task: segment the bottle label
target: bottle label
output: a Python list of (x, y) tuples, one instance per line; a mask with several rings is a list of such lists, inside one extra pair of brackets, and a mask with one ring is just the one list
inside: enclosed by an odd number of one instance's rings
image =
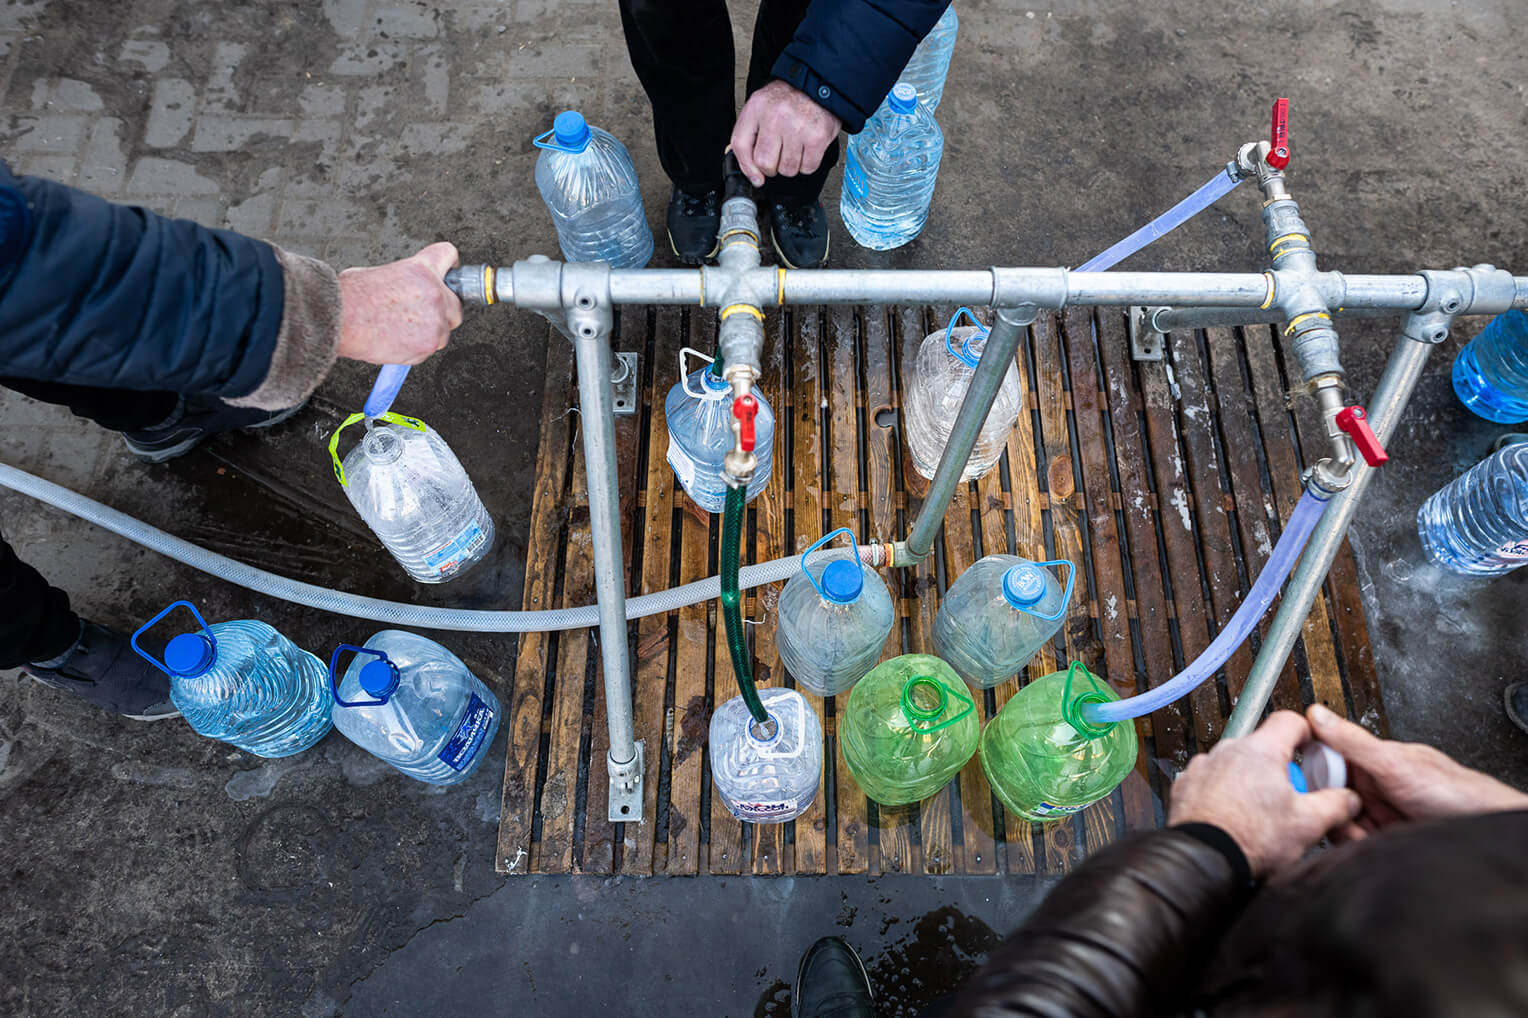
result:
[(448, 571), (479, 550), (487, 538), (481, 527), (474, 520), (463, 531), (435, 551), (425, 556), (425, 563), (430, 569), (443, 573)]
[(1506, 543), (1497, 550), (1496, 554), (1497, 558), (1510, 561), (1517, 561), (1528, 560), (1528, 540), (1520, 540)]
[(682, 487), (688, 491), (693, 487), (696, 471), (696, 465), (693, 459), (686, 453), (671, 439), (668, 446), (667, 461), (673, 469)]
[(844, 185), (856, 199), (863, 201), (868, 197), (868, 180), (864, 169), (852, 147), (848, 149), (843, 178)]
[(495, 715), (494, 709), (474, 693), (470, 696), (467, 708), (458, 727), (438, 754), (438, 759), (454, 770), (461, 771), (467, 769), (475, 758), (491, 725)]
[(1050, 804), (1042, 801), (1032, 811), (1035, 815), (1043, 817), (1063, 816), (1074, 814), (1083, 809), (1084, 805), (1072, 806), (1062, 806)]
[(787, 815), (795, 809), (796, 802), (788, 800), (781, 801), (742, 801), (731, 805), (731, 812), (736, 818), (746, 821), (770, 821)]

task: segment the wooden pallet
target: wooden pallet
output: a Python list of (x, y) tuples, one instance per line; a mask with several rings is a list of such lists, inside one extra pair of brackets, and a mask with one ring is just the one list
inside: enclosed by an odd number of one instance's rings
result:
[[(1080, 658), (1124, 695), (1160, 684), (1202, 651), (1240, 602), (1298, 498), (1300, 465), (1321, 450), (1319, 424), (1289, 409), (1282, 355), (1272, 329), (1219, 329), (1171, 336), (1166, 362), (1132, 363), (1122, 313), (1078, 308), (1034, 324), (1018, 360), (1027, 403), (998, 468), (958, 492), (931, 560), (916, 569), (884, 572), (902, 616), (883, 654), (926, 651), (941, 591), (977, 558), (996, 551), (1080, 564), (1067, 626), (1027, 670), (1032, 679)], [(737, 822), (711, 793), (706, 742), (712, 705), (733, 695), (733, 680), (714, 602), (631, 624), (636, 736), (647, 741), (644, 823), (606, 821), (605, 720), (594, 631), (526, 635), (520, 643), (512, 692), (497, 867), (508, 873), (708, 874), (1056, 873), (1128, 830), (1160, 825), (1163, 793), (1190, 756), (1218, 739), (1255, 650), (1245, 647), (1192, 696), (1137, 722), (1142, 751), (1135, 771), (1109, 798), (1065, 820), (1035, 825), (1004, 815), (974, 759), (947, 788), (914, 807), (883, 808), (865, 799), (837, 750), (836, 715), (845, 698), (813, 699), (827, 735), (822, 787), (809, 813), (789, 824), (759, 826)], [(797, 308), (768, 316), (764, 390), (777, 413), (772, 482), (751, 505), (745, 538), (750, 562), (801, 551), (830, 529), (848, 525), (867, 541), (904, 537), (921, 504), (921, 480), (901, 455), (899, 378), (923, 339), (953, 308)], [(676, 378), (679, 347), (714, 348), (714, 315), (698, 309), (628, 309), (618, 317), (615, 349), (642, 353), (643, 411), (617, 420), (623, 534), (631, 593), (648, 592), (715, 574), (720, 523), (688, 502), (665, 461), (664, 397)], [(550, 345), (524, 595), (525, 608), (592, 604), (594, 584), (570, 348), (553, 334)], [(1322, 702), (1383, 732), (1385, 724), (1351, 552), (1345, 545), (1274, 693), (1275, 708)], [(776, 584), (745, 595), (758, 683), (794, 685), (775, 649)], [(990, 718), (1020, 687), (1017, 679), (985, 694), (982, 710)]]

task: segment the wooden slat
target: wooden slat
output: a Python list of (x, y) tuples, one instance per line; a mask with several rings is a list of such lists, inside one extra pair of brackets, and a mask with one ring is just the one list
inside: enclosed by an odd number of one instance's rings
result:
[[(507, 723), (507, 748), (496, 867), (502, 873), (530, 873), (534, 804), (541, 785), (539, 763), (544, 697), (544, 684), (550, 633), (526, 633), (519, 638)], [(549, 340), (536, 473), (526, 557), (525, 583), (522, 604), (526, 610), (551, 608), (563, 546), (561, 506), (568, 467), (569, 419), (565, 412), (572, 389), (572, 359), (570, 347), (548, 329)]]
[[(997, 873), (996, 835), (1002, 819), (1002, 807), (996, 801), (977, 758), (962, 773), (962, 799), (965, 811), (983, 831), (984, 838), (973, 850), (971, 839), (965, 839), (965, 863), (968, 873)], [(980, 524), (978, 530), (980, 548), (976, 559), (997, 554), (1010, 554), (1004, 494), (1001, 487), (1003, 466), (1001, 462), (976, 482), (976, 500)], [(991, 696), (979, 696), (985, 723), (990, 722), (998, 711), (996, 692)], [(1006, 687), (1016, 692), (1020, 677), (1015, 676), (999, 684), (999, 689)], [(985, 822), (990, 820), (992, 827), (986, 827)]]
[[(707, 872), (716, 875), (736, 875), (742, 873), (745, 861), (743, 824), (732, 815), (712, 786), (710, 793), (709, 843), (707, 847)], [(718, 601), (713, 614), (714, 635), (713, 670), (713, 698), (707, 712), (709, 717), (716, 707), (737, 695), (736, 681), (720, 606)], [(715, 516), (714, 525), (719, 541), (721, 517)]]

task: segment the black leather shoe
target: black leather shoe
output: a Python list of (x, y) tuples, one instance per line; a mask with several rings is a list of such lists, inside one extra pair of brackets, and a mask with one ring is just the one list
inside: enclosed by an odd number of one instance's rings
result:
[(1525, 732), (1528, 732), (1528, 682), (1520, 682), (1509, 685), (1504, 692), (1504, 698), (1506, 711), (1510, 720)]
[(774, 247), (778, 257), (788, 269), (815, 269), (825, 267), (829, 251), (829, 228), (824, 208), (820, 201), (813, 200), (802, 204), (791, 204), (784, 202), (772, 202), (769, 209)]
[(694, 193), (686, 191), (676, 185), (673, 190), (667, 212), (667, 229), (672, 250), (682, 264), (697, 266), (717, 254), (720, 219), (720, 193), (716, 190)]
[(130, 451), (143, 462), (158, 464), (185, 454), (214, 434), (231, 430), (268, 428), (284, 421), (302, 409), (302, 405), (277, 411), (232, 406), (214, 397), (183, 397), (178, 415), (170, 425), (122, 434)]
[(801, 960), (792, 997), (792, 1018), (874, 1018), (874, 999), (869, 979), (862, 962), (854, 950), (840, 937), (821, 938), (809, 948)]
[[(43, 684), (71, 693), (103, 709), (136, 720), (157, 720), (180, 716), (171, 700), (168, 677), (132, 650), (127, 636), (89, 622), (83, 622), (80, 637), (73, 647), (58, 658), (43, 663), (24, 665), (23, 671)], [(162, 644), (147, 637), (139, 643), (152, 653), (162, 651)]]

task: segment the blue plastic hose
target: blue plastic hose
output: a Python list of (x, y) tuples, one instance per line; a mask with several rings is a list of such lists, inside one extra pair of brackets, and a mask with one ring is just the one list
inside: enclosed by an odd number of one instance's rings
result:
[(1219, 174), (1189, 196), (1155, 219), (1074, 270), (1084, 272), (1104, 271), (1175, 229), (1233, 190), (1240, 182), (1223, 169)]

